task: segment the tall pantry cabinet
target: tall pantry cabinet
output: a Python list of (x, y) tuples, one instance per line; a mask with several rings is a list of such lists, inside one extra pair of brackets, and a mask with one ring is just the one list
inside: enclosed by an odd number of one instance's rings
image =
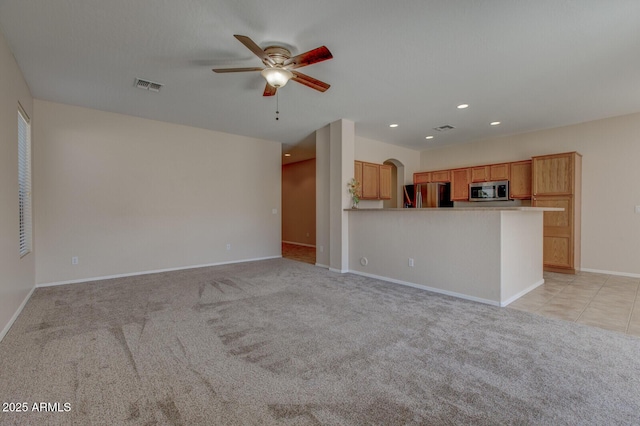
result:
[(544, 270), (549, 271), (575, 274), (580, 267), (581, 227), (581, 191), (582, 157), (578, 152), (565, 153), (533, 157), (532, 162), (533, 189), (532, 205), (538, 207), (559, 207), (565, 210), (560, 212), (544, 212), (544, 233), (543, 254)]

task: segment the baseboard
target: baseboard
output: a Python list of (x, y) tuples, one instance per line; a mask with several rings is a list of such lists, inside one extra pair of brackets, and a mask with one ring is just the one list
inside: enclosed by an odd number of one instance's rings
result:
[(32, 295), (36, 287), (34, 286), (30, 291), (21, 304), (0, 334), (0, 342), (1, 342), (12, 326), (15, 321), (26, 305), (28, 301)]
[(321, 267), (326, 269), (330, 269), (331, 268), (327, 265), (316, 263), (315, 266)]
[(343, 270), (329, 267), (329, 271), (339, 273), (346, 273), (351, 272), (347, 269), (345, 269)]
[(193, 265), (189, 266), (163, 269), (121, 274), (86, 278), (74, 280), (37, 284), (36, 287), (46, 287), (71, 284), (99, 281), (110, 279), (127, 277), (174, 271), (224, 265), (257, 261), (280, 258), (283, 256), (279, 255), (277, 256), (273, 256), (258, 258), (247, 259), (198, 265)]
[(612, 275), (636, 278), (640, 278), (640, 274), (630, 273), (626, 273), (622, 272), (612, 271), (593, 269), (585, 268), (581, 268), (580, 271), (583, 272), (587, 272)]
[(282, 243), (307, 247), (316, 248), (316, 246), (314, 245), (302, 243), (289, 241), (282, 241)]
[(500, 306), (499, 302), (453, 292), (418, 284), (377, 275), (360, 272), (358, 271), (351, 270), (347, 272), (354, 274), (402, 285), (433, 292), (450, 296), (494, 306)]
[(499, 306), (504, 307), (528, 293), (543, 284), (544, 284), (545, 280), (543, 279), (524, 290), (518, 293), (505, 301), (501, 302)]

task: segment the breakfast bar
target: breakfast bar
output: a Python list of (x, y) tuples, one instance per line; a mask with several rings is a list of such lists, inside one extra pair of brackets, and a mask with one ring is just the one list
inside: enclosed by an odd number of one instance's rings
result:
[(545, 211), (563, 211), (559, 208), (524, 207), (472, 207), (468, 208), (384, 209), (347, 209), (349, 226), (349, 270), (353, 273), (498, 306), (505, 306), (543, 283), (543, 215)]

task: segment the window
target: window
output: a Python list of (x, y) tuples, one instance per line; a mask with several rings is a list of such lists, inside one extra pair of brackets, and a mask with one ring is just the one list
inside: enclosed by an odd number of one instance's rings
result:
[(18, 112), (18, 162), (19, 202), (19, 249), (21, 257), (31, 252), (32, 246), (32, 226), (31, 191), (31, 129), (28, 116), (20, 106)]

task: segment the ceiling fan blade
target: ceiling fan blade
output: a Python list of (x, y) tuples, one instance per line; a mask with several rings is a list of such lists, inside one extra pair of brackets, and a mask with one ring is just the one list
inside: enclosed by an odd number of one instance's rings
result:
[(264, 68), (252, 67), (250, 68), (236, 68), (216, 69), (212, 69), (213, 72), (220, 73), (244, 72), (257, 71), (262, 71), (263, 69)]
[(292, 80), (324, 93), (331, 86), (326, 83), (304, 74), (296, 71), (291, 71), (293, 74)]
[(331, 53), (326, 46), (322, 46), (317, 48), (285, 60), (283, 64), (284, 68), (293, 69), (306, 66), (333, 58)]
[(240, 35), (234, 35), (235, 39), (236, 38), (242, 43), (265, 63), (266, 65), (273, 66), (275, 65), (275, 63), (272, 58), (271, 58), (250, 38), (246, 36)]
[(277, 90), (278, 89), (274, 87), (267, 83), (264, 91), (263, 96), (273, 96), (276, 94)]

